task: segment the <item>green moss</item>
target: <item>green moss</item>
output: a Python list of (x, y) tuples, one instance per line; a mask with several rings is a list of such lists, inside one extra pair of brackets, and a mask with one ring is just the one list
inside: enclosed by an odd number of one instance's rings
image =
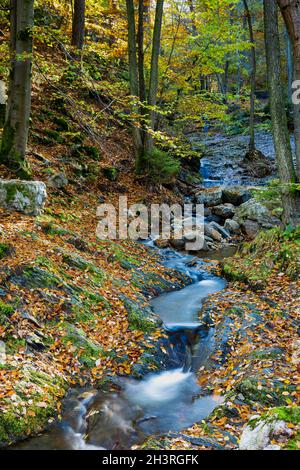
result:
[(260, 233), (253, 242), (243, 244), (239, 252), (233, 257), (226, 260), (223, 265), (223, 272), (231, 280), (248, 283), (251, 287), (259, 289), (264, 287), (268, 284), (269, 278), (273, 271), (283, 271), (293, 280), (299, 279), (300, 273), (300, 230), (297, 226), (296, 228), (283, 232), (280, 228), (276, 228)]
[(151, 313), (147, 309), (143, 309), (138, 303), (129, 299), (122, 297), (123, 302), (126, 309), (127, 310), (129, 327), (135, 330), (140, 330), (146, 333), (152, 332), (156, 325), (149, 315)]
[[(0, 446), (7, 445), (20, 439), (24, 439), (27, 436), (39, 433), (47, 427), (49, 418), (53, 418), (57, 412), (57, 398), (64, 394), (68, 384), (59, 376), (52, 376), (32, 368), (24, 368), (24, 372), (25, 378), (19, 382), (15, 390), (17, 398), (14, 402), (14, 406), (7, 411), (0, 414)], [(36, 393), (28, 399), (27, 391), (28, 387), (28, 383), (36, 386)], [(26, 408), (26, 414), (23, 413)], [(40, 405), (43, 401), (43, 406)]]
[(25, 266), (21, 273), (16, 275), (11, 278), (12, 282), (19, 285), (23, 285), (29, 288), (55, 289), (64, 284), (63, 280), (61, 278), (45, 269), (40, 268), (35, 266)]
[(71, 343), (77, 350), (76, 354), (78, 355), (79, 360), (82, 365), (90, 368), (95, 366), (96, 360), (105, 355), (103, 348), (99, 345), (94, 343), (88, 338), (83, 330), (74, 326), (70, 324), (66, 324), (67, 334), (64, 336), (62, 341), (64, 344)]
[(102, 170), (105, 177), (111, 181), (116, 181), (118, 176), (119, 170), (117, 168), (113, 167), (105, 167), (107, 168), (103, 168), (103, 170)]
[(284, 353), (282, 349), (281, 348), (271, 347), (268, 347), (257, 350), (250, 354), (250, 357), (254, 359), (261, 360), (271, 360), (280, 359), (280, 358)]
[(81, 146), (82, 151), (89, 157), (95, 160), (100, 160), (100, 151), (98, 147), (93, 146), (89, 146), (85, 145), (86, 146)]
[(53, 122), (58, 126), (58, 130), (61, 131), (68, 131), (70, 130), (70, 126), (68, 121), (65, 118), (61, 117), (54, 117)]
[(49, 129), (44, 131), (47, 136), (53, 141), (57, 143), (63, 144), (65, 141), (64, 137), (60, 134), (61, 133), (55, 130)]
[(8, 317), (13, 314), (14, 310), (14, 309), (11, 305), (7, 304), (0, 300), (0, 325), (6, 325), (8, 322)]
[(103, 282), (105, 278), (105, 273), (98, 267), (89, 261), (80, 256), (69, 253), (63, 253), (63, 261), (71, 267), (79, 270), (88, 272), (92, 274), (90, 278), (92, 283), (99, 287), (102, 286)]
[(300, 423), (300, 407), (298, 406), (282, 406), (284, 407), (280, 407), (274, 408), (268, 411), (264, 416), (267, 417), (273, 417), (277, 419), (282, 420), (288, 423), (291, 423), (295, 425), (299, 425)]
[(11, 248), (8, 244), (2, 243), (0, 243), (0, 259), (4, 258), (6, 256), (10, 253), (11, 249)]
[(56, 412), (56, 408), (54, 404), (43, 408), (32, 405), (26, 409), (27, 415), (23, 417), (21, 413), (15, 413), (11, 411), (6, 413), (1, 413), (0, 418), (0, 444), (7, 445), (20, 439), (24, 439), (25, 437), (42, 431), (47, 424), (49, 418), (53, 416)]

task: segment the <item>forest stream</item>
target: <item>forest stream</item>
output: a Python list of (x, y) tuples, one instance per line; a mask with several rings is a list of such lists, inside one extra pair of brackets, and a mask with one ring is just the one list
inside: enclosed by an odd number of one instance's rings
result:
[(185, 352), (179, 346), (177, 354), (178, 367), (147, 375), (140, 381), (129, 378), (122, 378), (117, 382), (121, 389), (117, 392), (105, 393), (88, 389), (72, 389), (64, 402), (62, 420), (41, 436), (30, 439), (13, 447), (20, 449), (129, 449), (134, 443), (140, 443), (149, 435), (172, 431), (178, 431), (208, 416), (222, 401), (222, 397), (212, 395), (202, 396), (195, 374), (201, 365), (205, 363), (213, 344), (213, 329), (205, 329), (201, 327), (197, 316), (203, 300), (210, 294), (222, 290), (226, 285), (226, 281), (210, 274), (205, 270), (205, 262), (199, 259), (196, 265), (189, 267), (190, 260), (196, 260), (193, 256), (179, 253), (169, 249), (161, 250), (165, 265), (183, 272), (192, 279), (192, 283), (180, 290), (164, 294), (152, 300), (153, 310), (162, 318), (165, 331), (169, 333), (175, 352), (179, 343), (185, 344)]
[[(198, 317), (203, 300), (210, 294), (218, 292), (225, 288), (226, 282), (223, 278), (212, 275), (205, 268), (209, 263), (208, 258), (204, 261), (194, 256), (168, 248), (158, 250), (166, 267), (180, 271), (193, 280), (190, 284), (179, 290), (163, 294), (150, 301), (154, 312), (159, 315), (174, 350), (177, 364), (168, 369), (148, 374), (140, 380), (122, 377), (117, 380), (118, 390), (108, 393), (87, 388), (72, 389), (64, 400), (62, 417), (61, 421), (53, 424), (48, 432), (20, 443), (13, 447), (19, 449), (130, 449), (132, 445), (143, 442), (148, 436), (169, 432), (177, 432), (207, 417), (223, 401), (219, 395), (201, 395), (201, 388), (197, 383), (196, 373), (205, 363), (213, 349), (214, 339), (214, 329), (200, 325)], [(212, 174), (218, 175), (214, 165), (221, 146), (226, 159), (226, 143), (233, 148), (230, 141), (220, 137), (207, 144), (212, 151), (201, 166), (204, 186), (210, 186)], [(230, 179), (234, 184), (243, 182), (242, 172), (237, 171), (232, 179), (232, 168), (228, 168), (220, 177), (218, 183), (226, 184)], [(240, 152), (247, 141), (240, 135), (235, 141), (236, 168), (239, 168)], [(268, 156), (272, 159), (273, 151), (271, 135), (263, 134), (262, 145)], [(210, 254), (210, 258), (221, 259), (234, 253), (235, 247), (228, 247), (222, 251)], [(146, 244), (152, 249), (157, 249), (150, 239)], [(255, 182), (247, 179), (247, 185)]]

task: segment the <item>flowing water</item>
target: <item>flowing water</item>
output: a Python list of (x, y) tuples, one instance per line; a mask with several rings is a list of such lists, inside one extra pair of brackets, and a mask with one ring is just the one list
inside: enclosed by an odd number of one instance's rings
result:
[(209, 415), (212, 410), (222, 402), (221, 397), (212, 395), (202, 396), (200, 387), (197, 383), (195, 372), (205, 362), (213, 347), (213, 329), (201, 327), (198, 316), (203, 301), (209, 294), (222, 290), (225, 286), (225, 281), (208, 273), (205, 268), (208, 264), (198, 258), (166, 249), (161, 251), (165, 265), (183, 272), (191, 278), (193, 283), (180, 290), (164, 294), (152, 300), (152, 308), (163, 320), (165, 329), (175, 345), (177, 340), (183, 341), (185, 348), (183, 355), (178, 354), (178, 363), (176, 367), (147, 375), (143, 379), (119, 378), (115, 391), (103, 392), (90, 389), (72, 389), (63, 404), (62, 420), (52, 426), (48, 432), (19, 444), (13, 448), (20, 449), (129, 449), (133, 444), (141, 442), (149, 435), (180, 430), (197, 422)]

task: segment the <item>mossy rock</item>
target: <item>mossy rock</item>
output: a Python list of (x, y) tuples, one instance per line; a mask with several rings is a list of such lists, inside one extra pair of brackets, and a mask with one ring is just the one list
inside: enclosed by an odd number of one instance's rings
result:
[(34, 266), (25, 266), (16, 270), (16, 271), (10, 278), (10, 282), (23, 287), (34, 289), (57, 289), (62, 286), (64, 282), (61, 278), (47, 270)]
[(255, 351), (250, 354), (250, 357), (257, 360), (274, 360), (278, 359), (278, 360), (284, 355), (284, 351), (282, 348), (276, 347), (265, 347), (267, 348), (262, 348)]
[[(48, 425), (49, 418), (53, 418), (57, 413), (57, 399), (63, 396), (67, 387), (67, 383), (58, 375), (53, 376), (26, 366), (23, 370), (25, 378), (19, 382), (15, 390), (17, 396), (12, 408), (5, 412), (0, 413), (0, 447), (6, 446), (31, 435), (37, 434), (45, 429)], [(33, 398), (32, 395), (29, 403), (26, 392), (29, 384), (34, 384), (37, 390)], [(24, 405), (25, 401), (26, 414), (23, 413)], [(45, 394), (49, 397), (45, 403)], [(43, 401), (43, 406), (40, 405)]]
[(150, 307), (140, 305), (140, 303), (121, 295), (120, 298), (123, 302), (128, 314), (128, 321), (130, 328), (136, 330), (140, 330), (146, 333), (152, 331), (160, 326), (162, 322), (158, 316), (154, 314)]
[(86, 271), (92, 274), (90, 278), (90, 280), (98, 286), (101, 286), (105, 278), (105, 273), (98, 267), (91, 262), (78, 255), (73, 255), (75, 254), (63, 252), (63, 261), (71, 267), (82, 271)]
[[(269, 405), (278, 406), (286, 404), (286, 397), (281, 392), (288, 390), (293, 391), (294, 386), (285, 386), (279, 380), (274, 379), (272, 388), (268, 385), (265, 379), (260, 379), (260, 377), (252, 376), (246, 378), (240, 383), (238, 384), (237, 389), (244, 396), (246, 401), (249, 401), (261, 404), (262, 405)], [(259, 387), (259, 382), (261, 384)]]
[(63, 343), (67, 344), (69, 342), (78, 349), (77, 354), (82, 365), (89, 367), (94, 367), (97, 360), (105, 355), (103, 348), (98, 344), (93, 343), (86, 335), (82, 329), (78, 328), (71, 324), (67, 324), (66, 329), (67, 333), (63, 338)]
[(1, 206), (8, 210), (21, 212), (27, 215), (39, 215), (43, 209), (47, 194), (46, 193), (46, 187), (44, 183), (39, 181), (2, 180), (1, 180), (0, 181), (0, 206)]

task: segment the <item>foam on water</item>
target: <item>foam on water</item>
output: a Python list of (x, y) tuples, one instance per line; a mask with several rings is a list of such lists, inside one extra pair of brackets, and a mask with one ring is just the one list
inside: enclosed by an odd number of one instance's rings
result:
[(164, 402), (169, 402), (178, 399), (184, 390), (189, 389), (194, 391), (197, 386), (193, 374), (189, 372), (184, 372), (183, 369), (176, 369), (174, 370), (166, 371), (153, 375), (142, 381), (132, 384), (127, 385), (126, 390), (126, 394), (129, 400), (139, 404), (148, 405)]

